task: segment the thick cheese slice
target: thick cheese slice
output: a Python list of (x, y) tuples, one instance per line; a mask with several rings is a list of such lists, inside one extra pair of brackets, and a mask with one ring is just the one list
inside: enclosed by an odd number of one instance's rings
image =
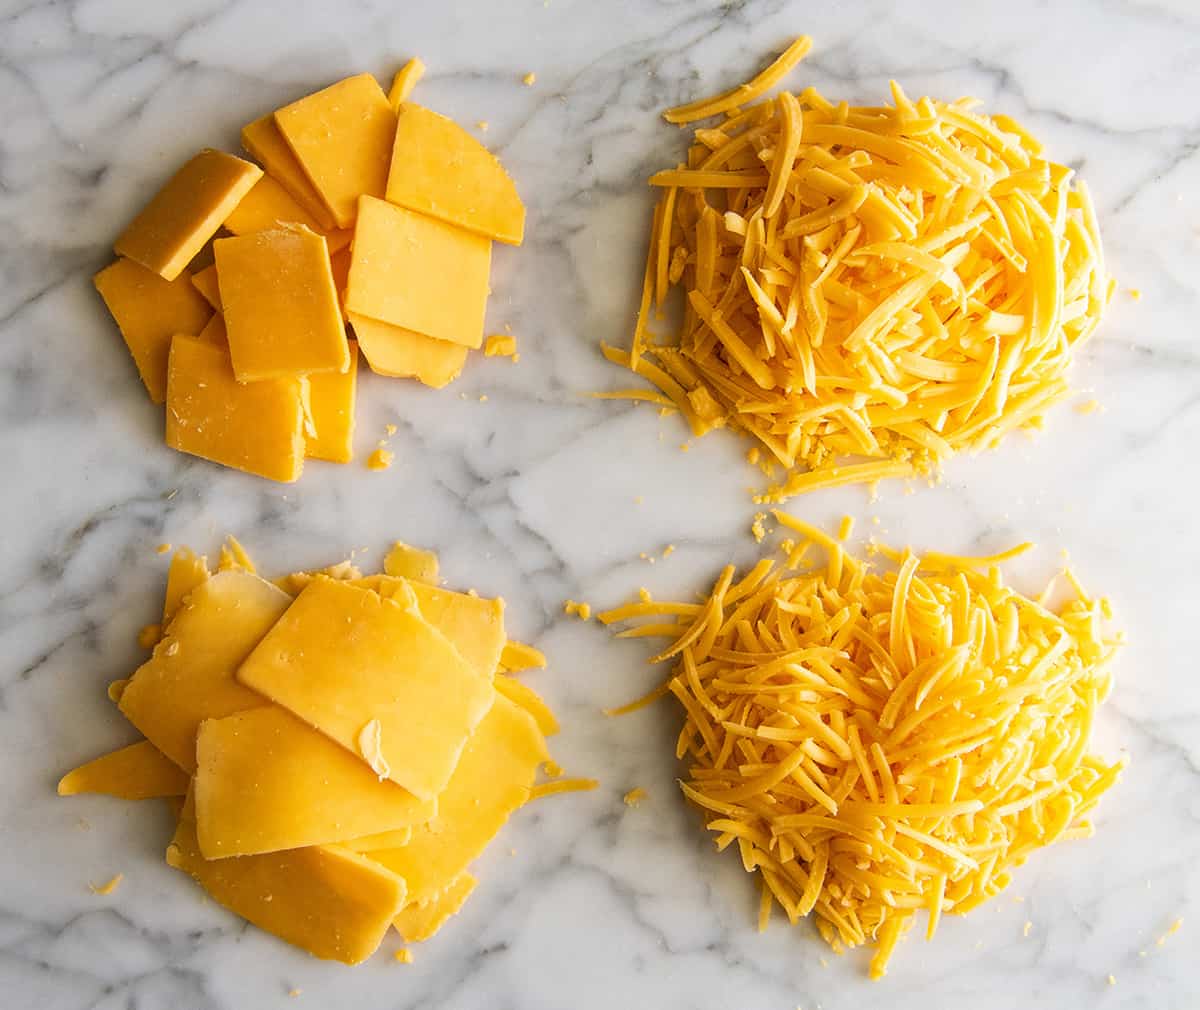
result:
[(352, 231), (347, 229), (328, 230), (294, 198), (282, 184), (269, 174), (264, 174), (225, 221), (225, 229), (237, 236), (259, 231), (271, 230), (287, 225), (304, 227), (325, 237), (330, 253), (346, 248), (352, 238)]
[(303, 228), (278, 228), (215, 241), (214, 246), (224, 317), (234, 372), (241, 383), (319, 372), (345, 372), (350, 362), (344, 326), (324, 237)]
[(432, 337), (476, 348), (482, 345), (492, 244), (487, 239), (451, 225), (368, 196), (362, 196), (353, 247), (346, 306), (347, 311)]
[(210, 577), (206, 556), (196, 555), (190, 548), (182, 547), (173, 554), (168, 570), (163, 609), (162, 628), (168, 627), (183, 600), (199, 585)]
[(206, 149), (185, 163), (130, 224), (114, 245), (114, 252), (138, 263), (168, 280), (174, 280), (214, 234), (263, 173), (258, 166), (223, 152)]
[(196, 289), (217, 313), (222, 312), (222, 307), (216, 270), (215, 265), (210, 265), (190, 275), (191, 282)]
[(333, 215), (313, 186), (275, 123), (273, 112), (246, 125), (240, 133), (243, 148), (263, 165), (266, 174), (277, 180), (285, 189), (326, 232), (337, 228)]
[(398, 541), (393, 543), (384, 560), (384, 573), (389, 576), (406, 578), (433, 586), (437, 586), (439, 567), (437, 555), (433, 552), (413, 547)]
[(343, 463), (349, 462), (353, 456), (354, 413), (355, 409), (358, 363), (357, 342), (348, 340), (350, 364), (345, 372), (314, 373), (309, 376), (309, 397), (314, 433), (306, 437), (306, 456)]
[(357, 314), (348, 312), (347, 317), (353, 328), (369, 367), (378, 374), (390, 377), (415, 378), (422, 383), (433, 388), (441, 388), (459, 376), (465, 363), (469, 348), (463, 344), (432, 338), (417, 332)]
[(213, 311), (186, 275), (170, 281), (128, 259), (119, 259), (94, 275), (93, 282), (117, 324), (152, 401), (161, 404), (166, 396), (168, 359), (172, 337), (179, 333), (200, 334)]
[(437, 812), (434, 800), (419, 800), (392, 781), (380, 780), (360, 758), (278, 706), (270, 705), (203, 722), (198, 732), (195, 798), (199, 845), (204, 856), (210, 859), (275, 851), (333, 842), (406, 827), (427, 821)]
[(477, 879), (468, 872), (463, 872), (442, 894), (423, 902), (410, 902), (394, 920), (394, 925), (405, 941), (411, 943), (422, 942), (433, 937), (453, 915), (457, 914), (478, 883)]
[(523, 240), (525, 209), (514, 184), (497, 159), (483, 144), (452, 120), (408, 101), (400, 106), (385, 197), (390, 202), (507, 244), (519, 245)]
[(209, 321), (197, 336), (201, 341), (218, 347), (228, 353), (228, 339), (223, 317), (220, 313), (215, 313)]
[(273, 853), (214, 860), (205, 859), (198, 846), (195, 823), (187, 818), (182, 815), (166, 854), (168, 864), (191, 875), (214, 900), (255, 925), (321, 958), (357, 965), (375, 952), (406, 899), (405, 881), (373, 861), (338, 846), (316, 846)]
[(87, 762), (64, 775), (58, 784), (57, 791), (60, 796), (94, 793), (105, 794), (128, 800), (177, 796), (183, 797), (187, 790), (189, 776), (148, 741), (143, 740)]
[(415, 602), (408, 605), (341, 581), (318, 576), (300, 593), (289, 609), (237, 671), (238, 681), (280, 704), (372, 764), (375, 769), (424, 800), (436, 797), (446, 786), (466, 740), (491, 705), (494, 693), (490, 677), (482, 677), (461, 657), (451, 642), (417, 612)]
[(242, 571), (232, 570), (218, 573), (195, 587), (183, 602), (148, 661), (134, 673), (118, 702), (122, 712), (155, 746), (180, 767), (190, 772), (196, 769), (196, 735), (200, 723), (205, 719), (222, 717), (267, 703), (265, 699), (235, 680), (234, 671), (285, 611), (292, 599), (281, 590), (257, 576)]
[(438, 798), (438, 815), (426, 825), (414, 827), (411, 842), (395, 849), (371, 851), (370, 856), (406, 879), (410, 901), (429, 901), (448, 889), (498, 832), (513, 812), (528, 800), (539, 764), (547, 759), (545, 742), (531, 715), (508, 699), (500, 695), (469, 741), (446, 790)]
[(178, 335), (172, 342), (167, 384), (166, 441), (170, 447), (231, 467), (282, 482), (292, 482), (301, 475), (304, 455), (304, 413), (301, 398), (301, 380), (296, 377), (241, 384), (235, 377), (228, 352), (214, 342)]
[(369, 74), (360, 74), (343, 80), (276, 111), (275, 123), (312, 185), (332, 212), (339, 228), (349, 228), (356, 222), (358, 198), (364, 194), (382, 198), (385, 192), (397, 118), (378, 82)]

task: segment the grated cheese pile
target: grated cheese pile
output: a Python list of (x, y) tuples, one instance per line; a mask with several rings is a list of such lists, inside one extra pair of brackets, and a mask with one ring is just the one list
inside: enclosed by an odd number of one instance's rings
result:
[[(1013, 429), (1038, 427), (1047, 408), (1069, 393), (1065, 377), (1074, 349), (1097, 325), (1112, 291), (1088, 189), (1068, 167), (1046, 160), (1041, 144), (1009, 116), (978, 114), (975, 99), (912, 101), (893, 80), (891, 106), (858, 107), (827, 99), (813, 88), (761, 98), (808, 53), (812, 40), (802, 36), (756, 79), (722, 96), (667, 111), (664, 118), (679, 125), (720, 117), (694, 132), (685, 163), (650, 177), (662, 193), (655, 209), (641, 301), (631, 351), (604, 346), (605, 356), (649, 379), (662, 392), (655, 402), (683, 413), (696, 436), (723, 426), (745, 433), (765, 450), (763, 466), (769, 477), (780, 465), (786, 476), (758, 499), (772, 502), (822, 487), (935, 471), (952, 453), (993, 446)], [(660, 320), (670, 288), (685, 293), (682, 327), (675, 333), (651, 328), (652, 303)]]
[[(765, 558), (739, 580), (729, 565), (703, 603), (634, 602), (599, 615), (604, 623), (649, 619), (622, 636), (664, 636), (674, 642), (652, 661), (673, 660), (675, 668), (666, 683), (620, 713), (671, 693), (685, 710), (676, 755), (688, 763), (682, 791), (701, 811), (720, 851), (736, 843), (746, 870), (761, 875), (760, 929), (777, 903), (793, 924), (814, 911), (820, 934), (836, 949), (874, 943), (871, 976), (880, 978), (898, 940), (922, 908), (928, 912), (927, 937), (932, 937), (942, 913), (965, 913), (1008, 886), (1012, 871), (1040, 846), (1093, 833), (1087, 815), (1123, 768), (1087, 753), (1093, 717), (1110, 688), (1109, 663), (1121, 640), (1102, 631), (1111, 614), (1107, 600), (1089, 597), (1068, 572), (1076, 596), (1056, 611), (1005, 586), (996, 564), (1029, 546), (984, 559), (877, 548), (892, 564), (882, 573), (848, 553), (837, 540), (782, 512), (774, 517), (799, 536), (780, 566)], [(825, 567), (806, 569), (805, 557), (816, 546), (827, 552)]]

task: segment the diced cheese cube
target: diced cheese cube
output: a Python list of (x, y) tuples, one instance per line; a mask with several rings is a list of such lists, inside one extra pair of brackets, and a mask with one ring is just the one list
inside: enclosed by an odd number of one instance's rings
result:
[(283, 850), (353, 838), (427, 822), (437, 811), (434, 800), (420, 800), (393, 782), (379, 779), (360, 758), (278, 706), (270, 705), (203, 722), (198, 732), (195, 797), (198, 838), (203, 855), (210, 859)]
[(196, 586), (186, 598), (149, 659), (133, 675), (120, 698), (119, 707), (136, 728), (172, 761), (189, 772), (196, 769), (196, 733), (204, 719), (219, 718), (266, 703), (266, 699), (234, 680), (234, 671), (289, 606), (291, 599), (286, 593), (255, 575), (233, 570), (219, 573)]
[(437, 555), (431, 551), (424, 550), (396, 541), (389, 550), (384, 560), (384, 573), (389, 576), (406, 578), (433, 586), (437, 586), (439, 566)]
[(168, 571), (163, 610), (162, 627), (167, 628), (184, 599), (198, 586), (210, 577), (206, 557), (197, 555), (190, 549), (185, 547), (177, 550), (172, 557)]
[(276, 111), (275, 123), (310, 181), (332, 212), (339, 228), (349, 228), (355, 222), (358, 198), (364, 194), (382, 198), (385, 191), (397, 119), (377, 81), (369, 74), (360, 74), (343, 80)]
[(460, 374), (468, 353), (468, 347), (462, 344), (437, 339), (406, 329), (349, 312), (348, 317), (369, 367), (378, 374), (391, 377), (412, 377), (433, 388), (442, 388)]
[(148, 741), (142, 740), (88, 762), (69, 772), (59, 781), (57, 789), (59, 795), (66, 796), (84, 793), (99, 793), (129, 800), (185, 795), (188, 785), (188, 776), (174, 763)]
[(300, 379), (292, 378), (240, 384), (234, 375), (228, 352), (217, 345), (191, 337), (177, 336), (173, 342), (169, 363), (166, 422), (166, 442), (172, 448), (274, 480), (290, 482), (300, 477), (304, 455), (303, 414)]
[(411, 943), (422, 942), (433, 937), (449, 919), (458, 912), (477, 885), (477, 879), (468, 872), (464, 872), (442, 893), (424, 902), (409, 902), (394, 920), (394, 925), (405, 941)]
[(408, 101), (400, 107), (386, 191), (387, 201), (508, 244), (519, 245), (523, 239), (525, 210), (513, 182), (492, 152), (454, 121)]
[(353, 245), (347, 300), (347, 311), (435, 338), (477, 348), (482, 344), (492, 244), (487, 239), (437, 220), (365, 195), (360, 201), (359, 217)]
[(191, 282), (196, 289), (217, 313), (221, 312), (222, 308), (216, 268), (214, 264), (192, 274), (190, 278)]
[(345, 371), (350, 363), (346, 338), (324, 238), (306, 229), (278, 228), (215, 241), (214, 246), (225, 322), (234, 372), (241, 383), (315, 372)]
[[(424, 800), (438, 796), (448, 781), (467, 738), (491, 705), (494, 694), (490, 677), (482, 677), (463, 660), (453, 645), (412, 607), (340, 581), (319, 576), (303, 590), (279, 622), (238, 669), (238, 681), (275, 701), (373, 764), (376, 770)], [(368, 754), (361, 742), (371, 723), (375, 724), (374, 751)]]
[(266, 173), (277, 180), (320, 226), (323, 231), (337, 228), (333, 215), (313, 186), (275, 123), (273, 112), (247, 125), (241, 131), (242, 146), (263, 165)]
[(306, 438), (306, 456), (344, 463), (351, 461), (353, 454), (354, 412), (356, 395), (358, 355), (356, 342), (349, 340), (350, 365), (345, 372), (312, 373), (308, 378), (310, 390), (309, 400), (315, 433)]
[(206, 149), (188, 161), (165, 185), (127, 228), (114, 245), (114, 252), (138, 263), (168, 280), (174, 280), (214, 234), (262, 174), (261, 169), (251, 163), (219, 151)]
[(168, 360), (172, 336), (179, 333), (199, 334), (212, 314), (211, 308), (185, 275), (170, 281), (128, 259), (119, 259), (95, 275), (93, 282), (117, 324), (136, 365), (141, 378), (153, 402), (162, 403), (166, 395)]

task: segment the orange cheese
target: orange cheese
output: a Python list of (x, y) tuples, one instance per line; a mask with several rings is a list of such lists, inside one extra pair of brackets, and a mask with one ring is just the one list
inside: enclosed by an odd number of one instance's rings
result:
[(468, 348), (462, 344), (437, 339), (406, 329), (353, 313), (347, 313), (348, 317), (368, 365), (377, 374), (393, 377), (412, 377), (432, 388), (442, 388), (459, 375), (465, 363)]
[(406, 102), (415, 86), (423, 76), (426, 68), (422, 60), (415, 56), (407, 62), (394, 76), (392, 84), (388, 94), (388, 102), (395, 112), (399, 112), (401, 105)]
[(340, 844), (354, 851), (365, 852), (376, 849), (393, 848), (407, 844), (411, 840), (412, 830), (411, 826), (388, 831), (376, 833), (358, 838), (341, 841)]
[(300, 380), (292, 378), (241, 384), (235, 377), (228, 352), (212, 343), (178, 335), (172, 343), (167, 387), (166, 440), (170, 447), (231, 467), (286, 483), (298, 479), (303, 466), (304, 438)]
[(331, 212), (315, 189), (276, 125), (273, 112), (248, 124), (240, 131), (243, 148), (263, 165), (266, 174), (274, 178), (319, 225), (323, 231), (331, 231), (338, 227)]
[(251, 163), (219, 151), (206, 149), (185, 163), (132, 222), (114, 245), (114, 252), (138, 263), (169, 281), (177, 277), (213, 235), (262, 174), (261, 169)]
[(337, 292), (339, 308), (344, 321), (348, 321), (345, 306), (345, 300), (351, 260), (351, 250), (347, 247), (334, 252), (331, 248), (330, 255), (330, 266), (335, 288)]
[(219, 313), (215, 313), (197, 336), (199, 340), (218, 347), (228, 352), (228, 338), (223, 316)]
[[(406, 578), (433, 586), (437, 586), (439, 566), (437, 555), (433, 552), (424, 550), (396, 541), (389, 550), (384, 560), (384, 573), (389, 576)], [(422, 613), (429, 620), (429, 615)]]
[(412, 902), (405, 906), (393, 923), (405, 942), (413, 943), (426, 941), (436, 934), (449, 918), (458, 913), (479, 882), (469, 872), (464, 872), (442, 893), (424, 902)]
[(183, 600), (199, 585), (210, 577), (206, 557), (197, 555), (191, 549), (184, 547), (177, 550), (172, 557), (168, 571), (163, 610), (162, 628), (168, 627)]
[(361, 200), (350, 271), (346, 310), (429, 336), (477, 348), (482, 344), (484, 316), (488, 294), (491, 245), (487, 239), (434, 219), (364, 195)]
[(222, 307), (215, 264), (209, 266), (192, 274), (189, 279), (196, 289), (217, 313), (222, 312)]
[(64, 775), (58, 784), (57, 791), (61, 797), (86, 793), (99, 793), (129, 800), (185, 795), (189, 777), (149, 741), (143, 740), (87, 762)]
[(258, 231), (275, 229), (285, 225), (298, 225), (319, 233), (325, 230), (319, 221), (300, 204), (279, 181), (269, 175), (263, 175), (243, 198), (225, 222), (225, 228), (234, 235), (242, 235)]
[(523, 682), (507, 675), (496, 673), (493, 680), (495, 690), (528, 712), (535, 720), (543, 736), (551, 736), (559, 733), (559, 725), (553, 713), (540, 696)]
[(332, 212), (339, 228), (350, 228), (354, 223), (358, 210), (357, 199), (364, 194), (379, 197), (384, 195), (397, 118), (382, 90), (371, 74), (360, 74), (343, 80), (276, 111), (275, 123), (312, 185)]
[(353, 453), (354, 412), (356, 397), (358, 353), (356, 342), (348, 341), (350, 364), (345, 372), (314, 373), (308, 377), (310, 389), (310, 405), (315, 433), (306, 437), (306, 456), (343, 463), (351, 461)]
[(494, 155), (472, 135), (450, 119), (407, 101), (399, 110), (386, 191), (387, 201), (507, 244), (520, 245), (523, 238), (525, 210), (513, 182)]
[(306, 229), (278, 228), (215, 241), (214, 248), (233, 369), (241, 383), (315, 372), (344, 372), (349, 366), (349, 352), (324, 238)]
[(168, 357), (172, 337), (178, 333), (198, 334), (212, 315), (210, 307), (185, 275), (168, 281), (131, 260), (122, 258), (97, 273), (92, 280), (113, 317), (133, 358), (141, 378), (153, 402), (162, 404), (166, 394)]

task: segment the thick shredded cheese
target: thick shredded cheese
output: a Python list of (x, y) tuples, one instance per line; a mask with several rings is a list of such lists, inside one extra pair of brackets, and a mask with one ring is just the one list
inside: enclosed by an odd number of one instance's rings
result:
[[(669, 110), (667, 121), (683, 124), (718, 115), (723, 119), (695, 131), (685, 164), (655, 174), (649, 182), (663, 191), (654, 213), (641, 302), (630, 352), (605, 347), (606, 356), (647, 378), (700, 436), (715, 427), (738, 429), (764, 450), (762, 465), (779, 464), (787, 475), (760, 498), (773, 503), (818, 488), (933, 472), (953, 453), (993, 446), (1012, 429), (1038, 427), (1046, 410), (1069, 393), (1065, 377), (1074, 349), (1094, 330), (1112, 293), (1090, 196), (1069, 168), (1045, 160), (1041, 145), (1008, 117), (980, 115), (973, 99), (912, 101), (894, 81), (891, 105), (862, 107), (832, 102), (812, 88), (761, 99), (811, 48), (804, 36), (752, 82), (719, 96)], [(684, 291), (684, 315), (678, 331), (650, 327), (673, 286)]]
[[(814, 912), (819, 932), (834, 947), (874, 944), (871, 976), (881, 977), (891, 952), (923, 908), (931, 937), (942, 913), (965, 913), (1007, 887), (1013, 871), (1036, 849), (1059, 839), (1090, 835), (1088, 813), (1124, 767), (1087, 753), (1092, 722), (1111, 685), (1109, 663), (1122, 639), (1105, 635), (1108, 601), (1088, 596), (1071, 576), (1075, 596), (1055, 611), (1005, 586), (996, 563), (1028, 547), (980, 558), (876, 548), (890, 570), (878, 571), (847, 552), (842, 542), (783, 512), (774, 518), (797, 536), (780, 564), (765, 558), (739, 578), (729, 565), (704, 603), (634, 602), (598, 615), (603, 623), (647, 621), (623, 634), (644, 633), (673, 641), (653, 660), (674, 662), (669, 679), (626, 711), (672, 693), (685, 713), (675, 752), (688, 766), (681, 790), (702, 811), (719, 850), (735, 845), (747, 871), (760, 873), (764, 897), (760, 925), (776, 903), (793, 923)], [(825, 567), (809, 568), (813, 549), (825, 551)]]

